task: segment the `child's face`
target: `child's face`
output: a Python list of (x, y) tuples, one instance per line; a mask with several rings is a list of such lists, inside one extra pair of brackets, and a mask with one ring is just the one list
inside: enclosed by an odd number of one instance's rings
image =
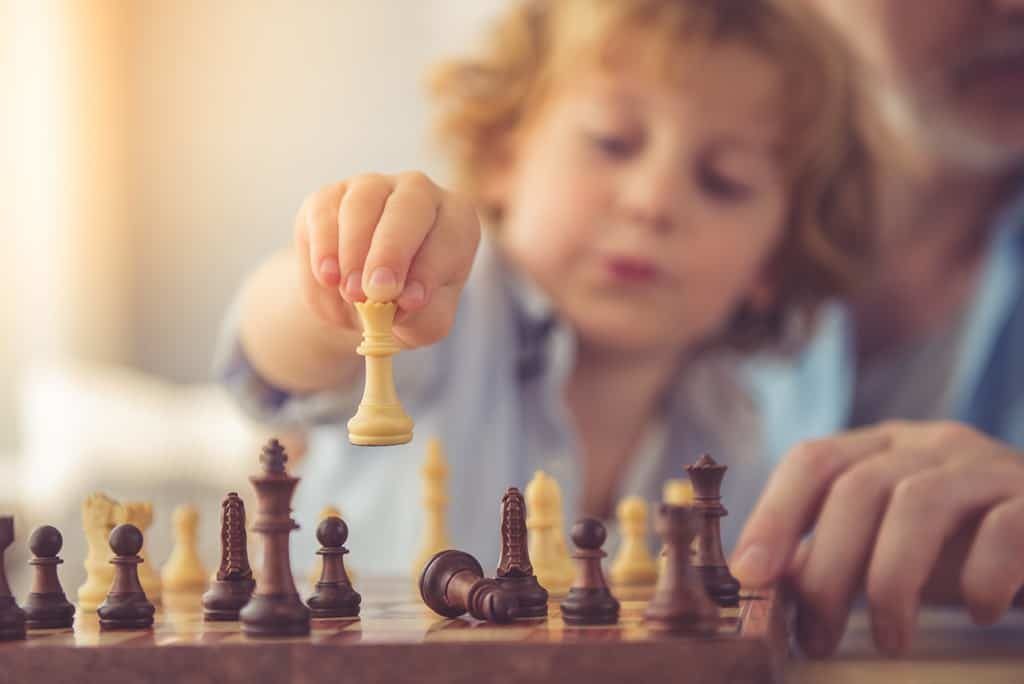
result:
[(718, 333), (739, 304), (760, 286), (765, 265), (780, 239), (787, 205), (784, 175), (777, 159), (779, 74), (753, 51), (723, 45), (714, 48), (676, 84), (631, 64), (585, 70), (554, 93), (514, 148), (514, 160), (498, 188), (506, 210), (500, 238), (509, 258), (544, 289), (562, 315), (576, 328), (582, 342), (611, 351), (677, 354)]

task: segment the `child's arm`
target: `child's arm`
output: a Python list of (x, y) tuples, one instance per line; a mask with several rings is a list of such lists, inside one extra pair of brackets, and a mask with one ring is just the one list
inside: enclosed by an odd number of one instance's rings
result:
[[(799, 598), (798, 638), (811, 655), (831, 654), (841, 639), (853, 597), (863, 589), (869, 602), (875, 641), (886, 652), (903, 653), (910, 643), (925, 586), (946, 595), (962, 596), (977, 623), (993, 623), (1007, 610), (1024, 581), (1024, 454), (961, 424), (948, 422), (889, 422), (804, 444), (793, 450), (777, 468), (749, 519), (735, 550), (733, 570), (742, 583), (755, 586), (788, 577)], [(935, 587), (935, 578), (953, 586)], [(813, 528), (813, 536), (801, 540)]]
[(395, 338), (409, 348), (431, 344), (443, 338), (452, 327), (459, 294), (468, 277), (481, 232), (473, 205), (455, 194), (441, 189), (420, 172), (394, 176), (363, 175), (326, 187), (310, 196), (297, 214), (292, 247), (272, 256), (246, 280), (239, 303), (238, 339), (249, 362), (270, 384), (288, 392), (303, 393), (342, 388), (356, 379), (363, 360), (354, 352), (362, 334), (351, 302), (372, 298), (381, 301), (397, 300), (399, 308), (394, 327)]

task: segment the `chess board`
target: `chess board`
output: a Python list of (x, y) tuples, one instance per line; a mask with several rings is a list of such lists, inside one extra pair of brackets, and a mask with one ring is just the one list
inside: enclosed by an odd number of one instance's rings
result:
[(27, 641), (0, 643), (0, 684), (38, 682), (54, 684), (92, 682), (110, 684), (150, 682), (347, 682), (404, 684), (545, 682), (598, 684), (616, 682), (780, 682), (788, 643), (781, 602), (774, 591), (742, 597), (739, 608), (721, 609), (717, 634), (709, 636), (675, 636), (650, 633), (640, 620), (647, 598), (644, 592), (618, 593), (623, 606), (619, 625), (597, 627), (569, 627), (562, 623), (556, 600), (549, 603), (549, 618), (504, 625), (485, 624), (468, 618), (445, 619), (429, 611), (414, 593), (411, 580), (379, 580), (360, 586), (364, 602), (359, 620), (314, 621), (310, 637), (257, 640), (243, 635), (237, 623), (204, 622), (192, 609), (159, 612), (152, 631), (101, 632), (95, 614), (76, 617), (75, 629), (31, 632)]

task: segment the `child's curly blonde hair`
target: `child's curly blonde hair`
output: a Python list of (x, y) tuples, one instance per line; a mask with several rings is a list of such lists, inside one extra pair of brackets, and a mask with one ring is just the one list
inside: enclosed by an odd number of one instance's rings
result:
[(488, 198), (486, 183), (502, 168), (515, 137), (541, 109), (549, 93), (585, 68), (604, 65), (624, 50), (658, 69), (678, 71), (687, 55), (725, 43), (750, 47), (778, 66), (784, 77), (783, 159), (790, 199), (785, 234), (768, 269), (773, 292), (770, 305), (743, 304), (714, 346), (724, 344), (744, 350), (792, 341), (793, 321), (808, 323), (821, 301), (850, 287), (866, 255), (872, 203), (868, 148), (862, 126), (865, 101), (853, 61), (824, 21), (786, 0), (526, 0), (501, 17), (481, 54), (441, 64), (431, 76), (431, 88), (440, 106), (437, 127), (440, 140), (453, 157), (457, 184), (476, 198), (487, 223), (500, 228), (504, 207)]

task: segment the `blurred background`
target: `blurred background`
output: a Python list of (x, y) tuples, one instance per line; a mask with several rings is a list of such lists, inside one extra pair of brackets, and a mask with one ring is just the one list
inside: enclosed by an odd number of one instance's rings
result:
[(219, 324), (244, 273), (269, 252), (289, 241), (293, 216), (303, 196), (328, 182), (362, 171), (420, 168), (444, 179), (443, 166), (430, 148), (423, 76), (430, 62), (473, 45), (503, 0), (302, 0), (216, 0), (0, 0), (0, 224), (4, 229), (0, 272), (0, 514), (15, 514), (17, 541), (7, 552), (7, 566), (17, 597), (28, 592), (27, 537), (37, 524), (52, 523), (64, 532), (62, 579), (70, 596), (84, 578), (80, 502), (91, 491), (103, 491), (121, 501), (152, 501), (157, 515), (146, 540), (151, 559), (160, 565), (170, 551), (172, 507), (191, 502), (201, 509), (201, 555), (212, 571), (219, 558), (219, 503), (228, 488), (245, 492), (263, 434), (241, 416), (208, 375)]

